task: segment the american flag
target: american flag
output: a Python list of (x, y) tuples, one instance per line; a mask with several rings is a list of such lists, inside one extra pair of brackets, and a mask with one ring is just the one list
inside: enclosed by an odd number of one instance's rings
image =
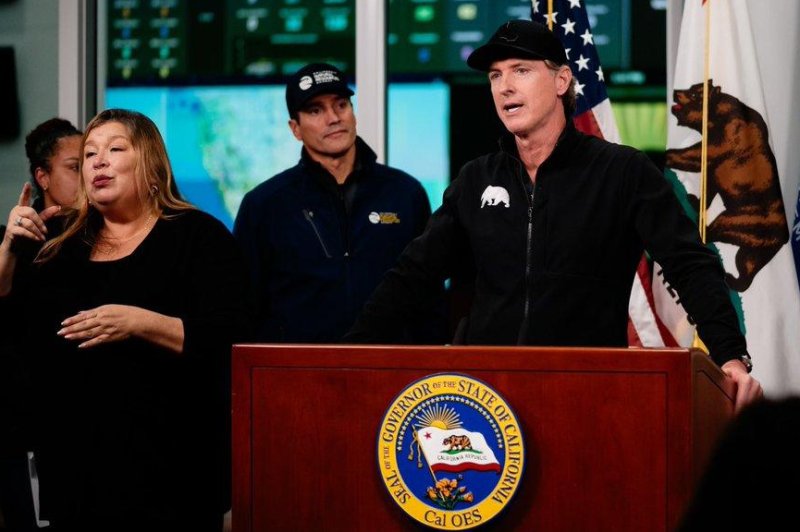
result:
[[(584, 0), (553, 0), (551, 13), (548, 0), (531, 0), (531, 19), (549, 26), (565, 47), (569, 64), (573, 72), (577, 99), (577, 108), (572, 120), (578, 130), (613, 142), (620, 142), (620, 137), (605, 86), (605, 77), (594, 41)], [(676, 345), (670, 334), (657, 317), (652, 293), (650, 268), (644, 255), (641, 260), (634, 280), (629, 308), (628, 340), (631, 346), (665, 346)]]
[(531, 19), (546, 25), (552, 20), (551, 29), (564, 45), (569, 63), (576, 81), (577, 109), (573, 119), (577, 128), (585, 133), (594, 135), (612, 142), (619, 142), (619, 135), (606, 90), (604, 74), (598, 55), (585, 6), (583, 0), (553, 0), (553, 13), (548, 13), (548, 0), (532, 0)]

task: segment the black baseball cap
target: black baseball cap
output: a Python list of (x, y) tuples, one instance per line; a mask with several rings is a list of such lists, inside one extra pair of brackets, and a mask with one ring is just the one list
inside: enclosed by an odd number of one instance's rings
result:
[(488, 42), (474, 50), (467, 59), (467, 65), (476, 70), (487, 72), (495, 61), (514, 58), (527, 59), (550, 60), (559, 65), (567, 64), (567, 58), (563, 45), (555, 35), (543, 24), (528, 20), (511, 20), (501, 25)]
[(321, 94), (335, 94), (348, 97), (354, 94), (348, 85), (344, 74), (333, 65), (325, 63), (314, 63), (305, 66), (292, 75), (286, 87), (286, 98), (287, 108), (291, 117), (295, 117), (307, 102), (314, 97)]

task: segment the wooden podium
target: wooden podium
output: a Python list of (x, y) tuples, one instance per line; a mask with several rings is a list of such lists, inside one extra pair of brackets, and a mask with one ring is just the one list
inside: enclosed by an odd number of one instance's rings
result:
[(676, 525), (719, 433), (733, 413), (733, 386), (705, 355), (686, 350), (547, 348), (236, 345), (233, 353), (233, 531), (322, 530), (371, 531), (418, 530), (422, 527), (400, 510), (378, 476), (377, 435), (386, 410), (398, 393), (415, 380), (439, 372), (461, 373), (480, 379), (499, 392), (513, 408), (524, 431), (527, 463), (520, 489), (505, 511), (480, 530), (562, 530), (667, 531)]

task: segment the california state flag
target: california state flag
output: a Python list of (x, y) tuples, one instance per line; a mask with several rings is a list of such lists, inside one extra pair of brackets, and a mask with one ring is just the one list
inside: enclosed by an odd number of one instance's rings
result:
[(458, 429), (445, 430), (434, 427), (426, 427), (417, 430), (417, 439), (424, 455), (432, 471), (459, 472), (470, 470), (501, 472), (501, 467), (492, 450), (481, 433)]
[[(684, 10), (673, 87), (673, 107), (670, 115), (666, 175), (690, 215), (697, 219), (701, 204), (701, 161), (707, 161), (706, 210), (706, 241), (722, 258), (732, 301), (737, 310), (754, 364), (754, 376), (761, 381), (767, 394), (773, 396), (800, 391), (800, 302), (788, 238), (789, 234), (775, 158), (770, 144), (769, 129), (746, 2), (742, 0), (686, 0)], [(676, 295), (665, 282), (657, 263), (654, 269), (653, 291), (658, 314), (680, 345), (690, 346), (695, 332)], [(703, 126), (703, 103), (707, 105), (707, 127)], [(704, 129), (708, 147), (704, 151), (701, 141)]]

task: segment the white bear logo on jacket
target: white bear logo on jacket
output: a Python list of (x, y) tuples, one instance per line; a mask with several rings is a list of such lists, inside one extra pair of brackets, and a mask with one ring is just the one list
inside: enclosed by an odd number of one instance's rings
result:
[(481, 198), (481, 208), (487, 205), (492, 206), (496, 206), (501, 204), (504, 204), (506, 208), (510, 208), (510, 200), (508, 191), (504, 188), (489, 185), (483, 192)]

